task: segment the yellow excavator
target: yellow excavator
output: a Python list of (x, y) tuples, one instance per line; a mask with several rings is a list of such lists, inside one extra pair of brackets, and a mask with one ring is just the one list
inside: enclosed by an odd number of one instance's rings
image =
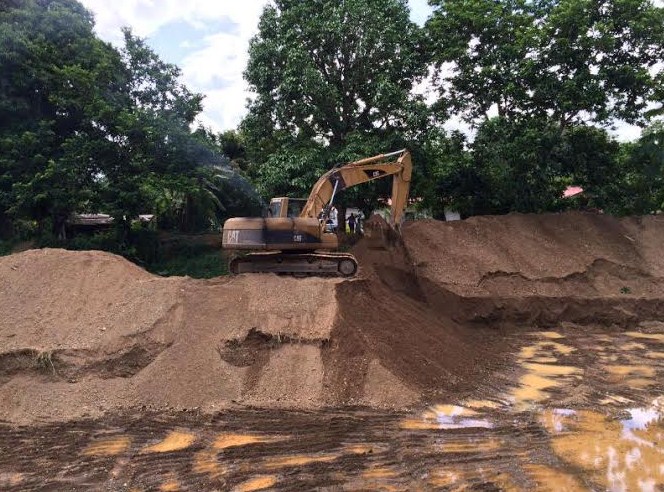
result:
[(352, 186), (393, 175), (390, 224), (395, 230), (399, 228), (408, 199), (412, 170), (411, 154), (406, 149), (336, 166), (321, 177), (312, 189), (308, 199), (298, 199), (283, 197), (271, 199), (267, 218), (230, 218), (223, 224), (222, 247), (227, 250), (244, 250), (252, 253), (232, 259), (229, 266), (231, 273), (276, 273), (351, 277), (356, 274), (359, 265), (352, 254), (336, 252), (339, 244), (337, 235), (328, 225), (331, 210), (337, 193)]

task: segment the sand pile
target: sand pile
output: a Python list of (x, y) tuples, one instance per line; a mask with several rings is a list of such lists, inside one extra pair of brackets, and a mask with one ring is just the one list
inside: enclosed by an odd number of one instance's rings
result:
[(423, 221), (405, 224), (403, 237), (419, 282), (429, 302), (439, 306), (447, 306), (454, 317), (482, 321), (506, 321), (550, 324), (565, 321), (589, 323), (636, 323), (645, 319), (658, 319), (664, 305), (664, 257), (660, 250), (664, 240), (664, 216), (621, 218), (588, 213), (573, 213), (530, 215), (514, 214), (497, 217), (476, 217), (456, 222)]
[(529, 328), (534, 324), (568, 322), (630, 325), (662, 318), (664, 260), (659, 252), (664, 233), (660, 218), (622, 219), (584, 214), (477, 218), (455, 223), (428, 221), (404, 225), (404, 243), (389, 234), (378, 220), (373, 234), (352, 249), (361, 266), (360, 276), (351, 280), (250, 275), (206, 280), (155, 277), (118, 256), (100, 252), (73, 252), (53, 249), (32, 250), (0, 258), (0, 419), (18, 423), (69, 419), (137, 408), (218, 410), (236, 405), (313, 409), (327, 406), (362, 405), (402, 409), (422, 401), (439, 401), (452, 394), (459, 397), (491, 382), (488, 376), (500, 363), (505, 343), (495, 327)]
[(365, 405), (403, 408), (425, 396), (460, 387), (467, 380), (455, 373), (452, 360), (440, 360), (446, 344), (446, 329), (458, 342), (458, 352), (471, 355), (470, 345), (455, 333), (458, 327), (432, 316), (421, 302), (406, 299), (366, 277), (350, 281), (319, 278), (298, 279), (271, 275), (248, 275), (210, 280), (156, 277), (119, 257), (101, 252), (77, 252), (47, 249), (27, 251), (0, 259), (0, 419), (19, 423), (96, 416), (108, 411), (145, 407), (213, 411), (236, 404), (296, 408), (348, 405)]

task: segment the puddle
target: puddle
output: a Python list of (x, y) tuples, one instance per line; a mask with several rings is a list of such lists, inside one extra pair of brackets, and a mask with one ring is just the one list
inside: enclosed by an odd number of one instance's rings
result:
[(562, 491), (569, 492), (585, 492), (589, 489), (583, 485), (577, 478), (559, 469), (540, 464), (527, 464), (523, 466), (529, 477), (536, 485), (537, 491), (548, 492), (558, 492)]
[(62, 423), (46, 429), (16, 429), (0, 426), (0, 447), (13, 453), (0, 453), (0, 488), (35, 489), (40, 487), (106, 490), (126, 485), (126, 490), (228, 490), (245, 491), (271, 489), (312, 490), (333, 487), (343, 490), (570, 490), (664, 490), (664, 397), (655, 398), (663, 391), (664, 363), (657, 337), (621, 333), (560, 331), (520, 335), (513, 341), (520, 346), (495, 376), (487, 375), (487, 388), (409, 413), (349, 408), (306, 412), (248, 409), (224, 411), (221, 418), (206, 418), (180, 413), (137, 417), (115, 416), (96, 424), (89, 421)]
[(633, 365), (610, 365), (603, 368), (611, 374), (617, 376), (638, 375), (648, 377), (655, 377), (655, 368), (649, 366), (639, 365), (641, 366)]
[(216, 439), (213, 445), (214, 449), (220, 450), (232, 447), (243, 446), (256, 443), (266, 443), (274, 440), (275, 439), (263, 436), (245, 434), (220, 434)]
[(464, 442), (445, 442), (440, 445), (440, 450), (444, 453), (485, 453), (495, 451), (501, 448), (502, 444), (500, 441), (493, 439), (486, 440), (482, 439), (478, 440), (471, 438)]
[(497, 471), (488, 467), (486, 468), (479, 464), (471, 470), (455, 470), (445, 469), (435, 470), (430, 473), (428, 483), (434, 487), (452, 491), (483, 490), (520, 491), (524, 489), (516, 484), (511, 474), (503, 471)]
[(305, 466), (313, 463), (330, 462), (335, 460), (340, 456), (336, 454), (318, 455), (320, 456), (303, 454), (299, 455), (286, 456), (278, 458), (271, 458), (266, 461), (264, 466), (268, 469), (283, 468), (288, 467)]
[(534, 363), (523, 363), (522, 366), (523, 367), (532, 373), (545, 376), (566, 376), (583, 373), (581, 369), (576, 367), (550, 364)]
[(546, 428), (549, 433), (559, 433), (567, 430), (566, 423), (568, 419), (576, 414), (576, 410), (566, 409), (551, 409), (549, 410), (544, 410), (539, 417), (539, 422)]
[(629, 409), (630, 419), (614, 420), (600, 413), (589, 410), (582, 410), (568, 415), (560, 416), (560, 425), (546, 428), (552, 435), (552, 449), (564, 461), (589, 473), (594, 481), (611, 490), (654, 490), (664, 486), (664, 424), (661, 409), (657, 406)]
[(617, 395), (608, 395), (604, 398), (598, 402), (602, 405), (617, 404), (625, 405), (633, 402), (633, 400)]
[(375, 447), (373, 446), (361, 444), (356, 444), (352, 445), (348, 445), (343, 448), (346, 453), (357, 454), (361, 455), (364, 454), (369, 454), (374, 452)]
[(261, 476), (250, 479), (234, 488), (233, 490), (237, 492), (251, 492), (265, 489), (269, 488), (273, 486), (277, 483), (277, 477), (273, 475), (267, 475), (265, 476)]
[(660, 333), (652, 333), (630, 332), (625, 332), (625, 335), (635, 338), (643, 339), (652, 340), (664, 343), (664, 334)]
[(560, 333), (553, 331), (545, 331), (543, 332), (539, 332), (535, 334), (537, 336), (549, 339), (558, 339), (565, 338), (565, 336), (560, 334)]
[(629, 343), (624, 343), (619, 346), (620, 350), (629, 351), (646, 349), (647, 348), (644, 344), (636, 342), (627, 342)]
[(173, 492), (181, 490), (181, 485), (177, 479), (173, 475), (165, 482), (160, 485), (159, 490), (162, 492)]
[(117, 436), (119, 437), (102, 438), (97, 441), (92, 443), (84, 450), (82, 454), (88, 456), (114, 456), (125, 452), (129, 447), (131, 442), (131, 438), (127, 436)]
[(515, 405), (520, 408), (524, 407), (529, 403), (533, 403), (541, 401), (547, 398), (549, 393), (544, 390), (553, 388), (560, 385), (561, 383), (549, 378), (533, 374), (524, 374), (519, 381), (519, 385), (511, 394), (511, 398)]
[(195, 473), (204, 474), (213, 479), (217, 479), (225, 473), (226, 469), (221, 466), (218, 459), (218, 452), (215, 450), (206, 449), (198, 452), (194, 455), (194, 462), (192, 468)]
[(163, 441), (147, 447), (143, 451), (143, 453), (160, 453), (176, 451), (188, 448), (195, 441), (195, 437), (193, 434), (179, 431), (171, 431)]
[(560, 355), (569, 355), (576, 350), (574, 347), (557, 342), (549, 341), (540, 341), (533, 344), (524, 346), (521, 349), (519, 355), (519, 359), (531, 359), (538, 356), (543, 357), (552, 357), (554, 351)]
[(488, 400), (469, 400), (465, 402), (464, 401), (463, 405), (468, 408), (475, 409), (497, 409), (504, 405), (494, 401)]
[(436, 430), (474, 428), (482, 428), (489, 429), (493, 427), (493, 423), (486, 419), (476, 417), (480, 414), (475, 410), (461, 406), (453, 405), (434, 405), (424, 412), (421, 419), (406, 418), (401, 423), (401, 429), (418, 430)]
[(385, 479), (397, 477), (397, 473), (392, 469), (384, 467), (377, 467), (365, 471), (362, 473), (362, 477), (368, 479)]

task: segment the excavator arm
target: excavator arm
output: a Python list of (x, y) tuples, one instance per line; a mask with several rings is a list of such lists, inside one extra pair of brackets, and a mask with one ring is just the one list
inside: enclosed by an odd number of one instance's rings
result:
[(330, 206), (337, 192), (359, 184), (393, 175), (390, 224), (395, 227), (399, 227), (407, 203), (412, 172), (412, 163), (410, 153), (405, 149), (399, 151), (380, 155), (345, 164), (334, 168), (323, 175), (315, 184), (299, 217), (316, 218), (320, 211)]

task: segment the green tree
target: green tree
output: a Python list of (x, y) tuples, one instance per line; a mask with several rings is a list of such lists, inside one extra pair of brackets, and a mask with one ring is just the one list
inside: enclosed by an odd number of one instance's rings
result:
[[(319, 175), (334, 164), (394, 149), (397, 142), (401, 147), (424, 126), (426, 107), (421, 97), (412, 95), (413, 86), (427, 73), (421, 46), (422, 32), (410, 19), (405, 0), (319, 0), (308, 2), (277, 0), (263, 10), (257, 35), (250, 43), (248, 64), (245, 77), (256, 96), (249, 106), (249, 112), (241, 127), (246, 138), (248, 158), (256, 164), (259, 187), (266, 194), (306, 193)], [(374, 187), (363, 188), (362, 197), (375, 196)], [(352, 200), (353, 194), (345, 194), (340, 200)]]
[(637, 142), (623, 145), (621, 180), (616, 182), (614, 190), (614, 195), (612, 211), (619, 213), (644, 214), (659, 212), (664, 209), (664, 124), (660, 120), (647, 128)]
[(121, 234), (126, 236), (132, 219), (151, 209), (150, 196), (144, 193), (144, 183), (148, 178), (152, 182), (163, 177), (165, 186), (174, 182), (180, 186), (187, 181), (177, 178), (191, 176), (200, 162), (201, 144), (193, 138), (189, 127), (202, 108), (202, 95), (191, 93), (180, 81), (180, 70), (174, 65), (165, 63), (146, 45), (145, 41), (134, 36), (129, 29), (124, 29), (125, 45), (121, 53), (128, 74), (127, 89), (129, 104), (117, 115), (116, 124), (111, 131), (116, 156), (102, 169), (104, 180), (104, 204), (115, 219)]
[(439, 106), (449, 105), (474, 123), (486, 119), (491, 108), (496, 107), (500, 117), (513, 118), (548, 115), (562, 128), (581, 121), (602, 123), (616, 117), (632, 123), (644, 123), (644, 108), (655, 97), (662, 68), (656, 65), (664, 56), (664, 9), (653, 5), (649, 0), (513, 0), (497, 2), (478, 0), (432, 0), (435, 11), (427, 24), (432, 60), (438, 68)]
[(106, 147), (106, 122), (118, 109), (112, 100), (123, 92), (124, 72), (120, 58), (114, 48), (94, 37), (92, 16), (79, 3), (72, 0), (21, 0), (0, 10), (0, 103), (0, 118), (3, 122), (0, 132), (0, 222), (4, 222), (4, 231), (8, 232), (7, 222), (13, 218), (24, 218), (36, 221), (42, 231), (48, 223), (57, 235), (63, 236), (65, 221), (73, 210), (84, 210), (96, 197), (95, 176), (99, 171), (99, 157), (94, 142)]

